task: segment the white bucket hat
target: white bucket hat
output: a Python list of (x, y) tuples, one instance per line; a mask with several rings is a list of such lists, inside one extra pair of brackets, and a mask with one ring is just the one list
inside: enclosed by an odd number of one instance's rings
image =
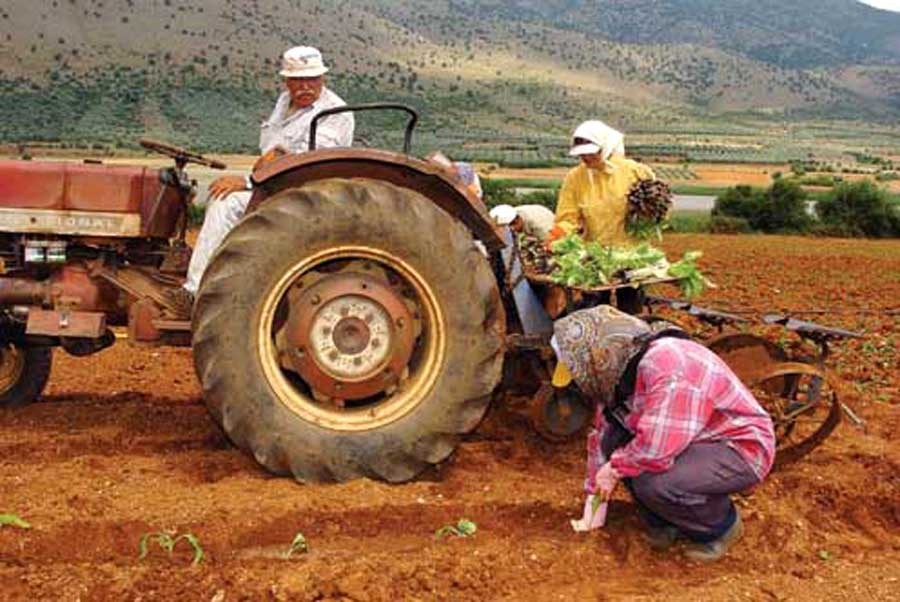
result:
[(512, 223), (518, 215), (516, 209), (512, 206), (507, 204), (503, 204), (495, 207), (490, 210), (489, 214), (497, 226), (506, 226)]
[(299, 46), (291, 48), (284, 52), (282, 59), (282, 68), (279, 74), (284, 77), (296, 77), (305, 78), (317, 77), (323, 75), (329, 70), (325, 65), (321, 54), (319, 50), (315, 48), (306, 46)]
[[(624, 154), (624, 134), (597, 120), (584, 121), (573, 132), (573, 145), (569, 152), (569, 156), (577, 156), (600, 153), (604, 163), (614, 154)], [(580, 144), (574, 144), (574, 139), (582, 139), (589, 142)]]

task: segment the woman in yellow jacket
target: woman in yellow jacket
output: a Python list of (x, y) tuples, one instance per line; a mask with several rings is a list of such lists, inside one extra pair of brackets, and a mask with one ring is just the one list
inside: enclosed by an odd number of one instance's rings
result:
[(620, 245), (631, 243), (625, 229), (628, 192), (637, 180), (656, 179), (650, 167), (624, 157), (624, 135), (600, 121), (585, 121), (577, 127), (573, 135), (573, 143), (569, 155), (580, 157), (581, 163), (567, 174), (560, 191), (556, 212), (556, 226), (565, 233), (579, 232), (586, 241), (595, 241), (605, 245)]

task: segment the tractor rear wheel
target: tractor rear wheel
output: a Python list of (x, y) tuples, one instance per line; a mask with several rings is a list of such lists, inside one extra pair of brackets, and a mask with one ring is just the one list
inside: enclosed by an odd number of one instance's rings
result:
[(35, 400), (43, 391), (49, 378), (52, 360), (52, 349), (48, 347), (22, 347), (9, 343), (0, 343), (0, 407), (8, 407), (25, 405)]
[(448, 214), (416, 192), (377, 180), (323, 180), (279, 193), (239, 223), (223, 243), (206, 272), (198, 294), (193, 321), (194, 359), (207, 405), (234, 443), (249, 452), (271, 472), (294, 475), (300, 481), (342, 481), (365, 476), (396, 482), (408, 480), (453, 452), (459, 436), (477, 427), (502, 372), (505, 319), (496, 283), (486, 259), (477, 249), (469, 232)]

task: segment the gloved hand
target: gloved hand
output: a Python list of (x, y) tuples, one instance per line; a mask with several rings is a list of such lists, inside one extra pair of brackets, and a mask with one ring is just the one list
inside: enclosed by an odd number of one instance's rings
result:
[(590, 488), (591, 493), (598, 494), (603, 501), (609, 500), (621, 477), (612, 466), (611, 462), (607, 462), (597, 471)]
[(598, 496), (594, 495), (588, 495), (585, 501), (582, 518), (578, 520), (570, 520), (570, 524), (574, 531), (579, 532), (584, 532), (604, 527), (608, 508), (608, 502), (601, 502)]
[(547, 250), (552, 252), (552, 244), (561, 238), (565, 237), (566, 233), (560, 226), (556, 225), (555, 224), (548, 234), (544, 242), (544, 245)]

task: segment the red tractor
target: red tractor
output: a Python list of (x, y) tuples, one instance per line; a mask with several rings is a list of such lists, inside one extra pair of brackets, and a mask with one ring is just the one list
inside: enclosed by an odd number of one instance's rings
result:
[[(126, 327), (133, 343), (192, 345), (196, 370), (209, 410), (233, 442), (271, 471), (304, 480), (347, 480), (361, 475), (401, 482), (449, 456), (462, 434), (476, 428), (504, 371), (504, 358), (511, 350), (539, 375), (525, 380), (535, 383), (535, 416), (549, 436), (573, 433), (589, 415), (576, 396), (547, 388), (548, 330), (529, 328), (514, 301), (517, 280), (501, 252), (510, 249), (478, 200), (447, 164), (411, 157), (409, 150), (416, 114), (409, 108), (392, 105), (409, 113), (403, 153), (366, 149), (316, 150), (271, 161), (253, 174), (254, 194), (245, 217), (226, 238), (203, 276), (191, 322), (174, 320), (169, 292), (182, 284), (191, 251), (185, 242), (187, 207), (196, 191), (183, 169), (189, 162), (223, 169), (221, 164), (179, 148), (145, 140), (142, 146), (173, 157), (175, 166), (163, 169), (36, 161), (0, 161), (0, 405), (25, 404), (39, 396), (49, 377), (52, 347), (85, 356), (114, 344), (111, 326)], [(799, 416), (825, 408), (820, 431), (833, 429), (835, 400), (819, 396), (790, 415)], [(784, 388), (787, 376), (779, 375), (775, 388)], [(309, 145), (314, 150), (315, 121)], [(368, 105), (343, 109), (385, 108)]]
[(180, 148), (143, 140), (144, 147), (174, 157), (175, 166), (164, 169), (34, 161), (0, 161), (0, 322), (4, 344), (0, 364), (0, 405), (29, 403), (40, 394), (49, 376), (53, 346), (81, 356), (99, 351), (116, 341), (109, 327), (126, 326), (134, 343), (193, 345), (196, 370), (211, 412), (232, 440), (271, 471), (305, 480), (343, 480), (359, 476), (404, 481), (452, 453), (459, 435), (473, 429), (481, 419), (502, 372), (506, 321), (498, 284), (488, 259), (474, 241), (494, 253), (504, 245), (480, 202), (445, 164), (417, 159), (408, 154), (416, 114), (410, 111), (404, 154), (370, 149), (320, 150), (282, 158), (254, 173), (254, 195), (245, 218), (228, 236), (207, 269), (197, 296), (192, 322), (173, 320), (168, 291), (182, 284), (190, 254), (185, 238), (187, 207), (195, 192), (183, 168), (190, 162), (217, 168), (225, 166)]

